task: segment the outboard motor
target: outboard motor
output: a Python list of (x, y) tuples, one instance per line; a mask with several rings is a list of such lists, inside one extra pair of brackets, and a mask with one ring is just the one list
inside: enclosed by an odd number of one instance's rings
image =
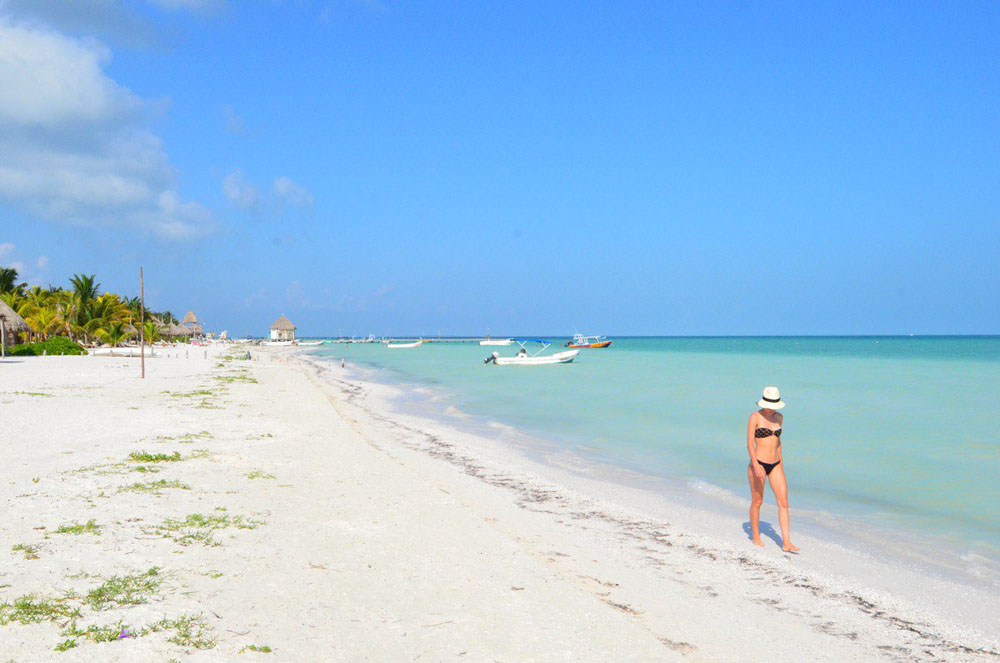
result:
[(487, 364), (491, 362), (495, 362), (498, 357), (499, 357), (499, 353), (495, 351), (493, 353), (484, 359), (484, 364)]

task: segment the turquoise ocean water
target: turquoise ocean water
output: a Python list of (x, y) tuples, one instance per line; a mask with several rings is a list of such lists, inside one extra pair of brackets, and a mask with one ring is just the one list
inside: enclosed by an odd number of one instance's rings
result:
[(325, 345), (317, 354), (379, 368), (379, 380), (430, 386), (452, 405), (474, 417), (507, 424), (594, 459), (657, 476), (717, 487), (741, 497), (746, 495), (746, 421), (764, 385), (777, 385), (787, 403), (782, 441), (794, 508), (829, 514), (860, 526), (924, 537), (954, 553), (1000, 562), (1000, 337), (790, 337), (668, 338), (618, 338), (608, 350), (583, 350), (574, 364), (537, 367), (498, 367), (481, 363), (490, 350), (512, 355), (518, 346), (495, 348), (474, 344), (430, 343), (413, 350), (388, 350), (380, 344)]

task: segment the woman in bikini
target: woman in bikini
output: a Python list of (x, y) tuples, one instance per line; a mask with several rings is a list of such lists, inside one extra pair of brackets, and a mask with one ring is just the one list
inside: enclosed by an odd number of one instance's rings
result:
[(782, 549), (787, 552), (795, 552), (800, 550), (790, 542), (789, 528), (788, 489), (782, 463), (781, 437), (783, 416), (776, 411), (785, 406), (776, 387), (766, 387), (763, 391), (763, 397), (756, 403), (761, 409), (751, 414), (748, 422), (747, 437), (747, 444), (750, 460), (748, 475), (752, 497), (750, 509), (750, 520), (753, 544), (763, 546), (759, 530), (759, 514), (763, 499), (765, 481), (769, 480), (777, 502), (782, 538)]

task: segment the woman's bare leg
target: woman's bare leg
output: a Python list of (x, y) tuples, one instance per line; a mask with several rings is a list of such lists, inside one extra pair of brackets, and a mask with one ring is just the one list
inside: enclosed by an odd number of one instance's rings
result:
[(749, 513), (752, 532), (752, 540), (755, 545), (763, 547), (764, 545), (760, 538), (759, 525), (759, 514), (763, 499), (764, 485), (764, 480), (758, 479), (752, 468), (748, 465), (748, 478), (750, 485), (752, 499)]
[(769, 476), (770, 484), (776, 498), (779, 514), (779, 520), (782, 534), (783, 550), (787, 552), (794, 552), (800, 549), (790, 542), (789, 525), (788, 492), (786, 478), (783, 471), (783, 467), (780, 464), (774, 468)]

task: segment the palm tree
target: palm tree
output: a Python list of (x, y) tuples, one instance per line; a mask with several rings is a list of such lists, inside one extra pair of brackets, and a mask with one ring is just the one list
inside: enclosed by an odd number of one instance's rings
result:
[(135, 331), (128, 328), (126, 323), (119, 321), (109, 323), (105, 326), (97, 329), (95, 333), (103, 341), (110, 344), (112, 347), (116, 347), (128, 338), (134, 335)]
[(85, 304), (96, 298), (99, 290), (100, 284), (96, 282), (96, 275), (92, 274), (91, 275), (77, 274), (70, 279), (75, 294), (80, 301)]
[(29, 315), (25, 320), (35, 333), (41, 335), (43, 341), (46, 339), (55, 331), (60, 327), (60, 320), (55, 309), (51, 308), (39, 308), (33, 315)]
[(0, 267), (0, 294), (4, 294), (15, 291), (17, 287), (18, 272), (15, 268), (5, 267)]
[(151, 345), (162, 338), (161, 332), (164, 327), (155, 320), (150, 319), (145, 321), (144, 328), (144, 334), (145, 342), (149, 345)]

